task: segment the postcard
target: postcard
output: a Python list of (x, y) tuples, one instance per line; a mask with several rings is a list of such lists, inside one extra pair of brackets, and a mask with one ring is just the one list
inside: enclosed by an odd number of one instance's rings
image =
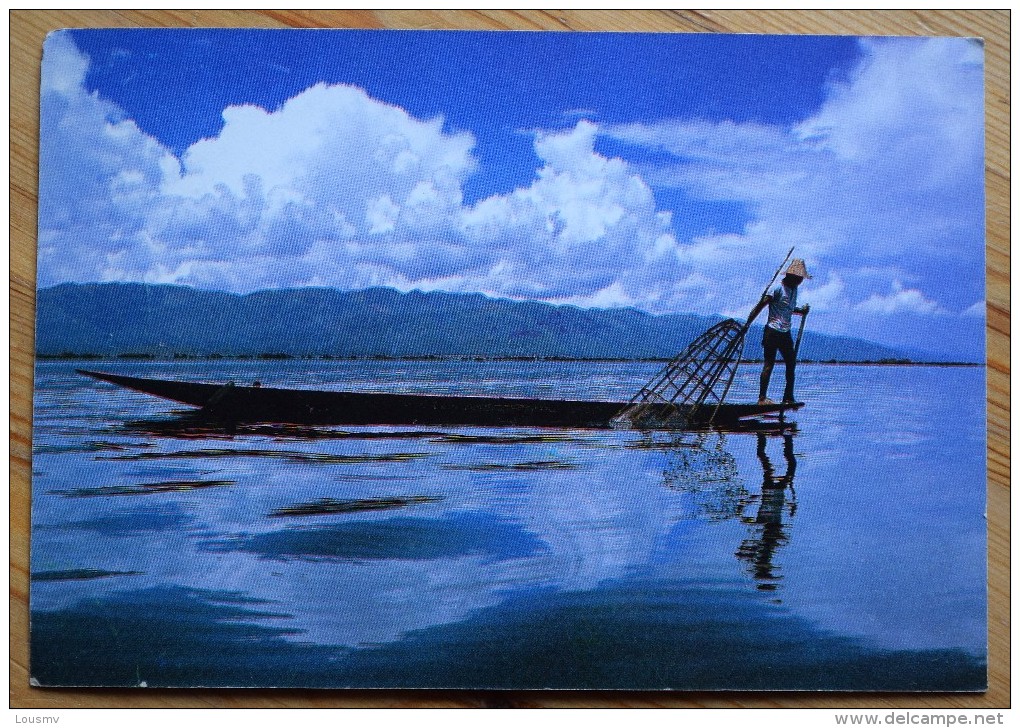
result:
[(647, 690), (985, 691), (987, 665), (983, 49), (980, 39), (609, 33), (321, 30), (70, 29), (51, 33), (43, 46), (31, 562), (31, 677), (34, 686)]

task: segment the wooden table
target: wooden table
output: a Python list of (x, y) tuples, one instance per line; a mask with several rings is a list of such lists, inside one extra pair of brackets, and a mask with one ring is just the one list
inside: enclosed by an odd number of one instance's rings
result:
[[(1009, 490), (1010, 476), (1009, 407), (1009, 11), (838, 11), (11, 11), (10, 16), (11, 57), (10, 298), (11, 343), (10, 574), (10, 706), (15, 708), (130, 707), (468, 707), (493, 706), (604, 707), (717, 707), (996, 708), (1009, 707)], [(535, 693), (300, 691), (158, 691), (37, 689), (28, 687), (28, 569), (31, 412), (34, 315), (39, 71), (42, 41), (47, 31), (65, 27), (320, 27), (593, 30), (636, 31), (981, 36), (986, 40), (986, 178), (987, 200), (989, 626), (990, 686), (985, 695), (899, 695), (750, 693), (702, 694)]]

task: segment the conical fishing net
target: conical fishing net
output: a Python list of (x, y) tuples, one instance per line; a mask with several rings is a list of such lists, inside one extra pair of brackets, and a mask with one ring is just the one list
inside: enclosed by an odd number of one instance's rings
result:
[(724, 402), (742, 357), (747, 325), (730, 318), (710, 327), (668, 364), (634, 396), (628, 404), (614, 419), (614, 425), (621, 428), (649, 429), (667, 426), (682, 428), (691, 414), (705, 407), (716, 408)]

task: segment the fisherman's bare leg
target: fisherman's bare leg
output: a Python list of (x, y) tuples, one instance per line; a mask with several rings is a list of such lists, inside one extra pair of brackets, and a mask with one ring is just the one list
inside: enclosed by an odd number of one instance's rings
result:
[(767, 398), (767, 392), (770, 380), (776, 359), (777, 349), (767, 337), (763, 342), (764, 356), (764, 362), (760, 377), (759, 403), (764, 403)]
[(775, 360), (773, 359), (772, 361), (766, 360), (761, 371), (760, 382), (759, 400), (764, 400), (767, 396), (767, 391), (774, 366)]
[(783, 402), (794, 402), (794, 390), (796, 363), (796, 354), (791, 338), (788, 334), (780, 344), (779, 350), (783, 358), (785, 369), (785, 376), (786, 380), (783, 398)]

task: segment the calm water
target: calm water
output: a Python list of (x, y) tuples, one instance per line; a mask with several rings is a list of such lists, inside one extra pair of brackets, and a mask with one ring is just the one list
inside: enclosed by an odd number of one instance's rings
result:
[[(71, 363), (41, 362), (37, 369), (32, 540), (32, 675), (43, 685), (253, 686), (698, 689), (973, 690), (985, 687), (986, 605), (984, 370), (979, 368), (801, 366), (798, 395), (807, 402), (792, 432), (683, 434), (540, 429), (255, 427), (230, 434), (166, 428), (173, 404), (80, 377)], [(625, 400), (656, 371), (656, 365), (627, 363), (235, 362), (87, 363), (96, 369), (139, 376), (355, 390), (440, 392)], [(753, 399), (758, 369), (744, 368), (730, 401)], [(772, 387), (781, 388), (781, 364)]]

